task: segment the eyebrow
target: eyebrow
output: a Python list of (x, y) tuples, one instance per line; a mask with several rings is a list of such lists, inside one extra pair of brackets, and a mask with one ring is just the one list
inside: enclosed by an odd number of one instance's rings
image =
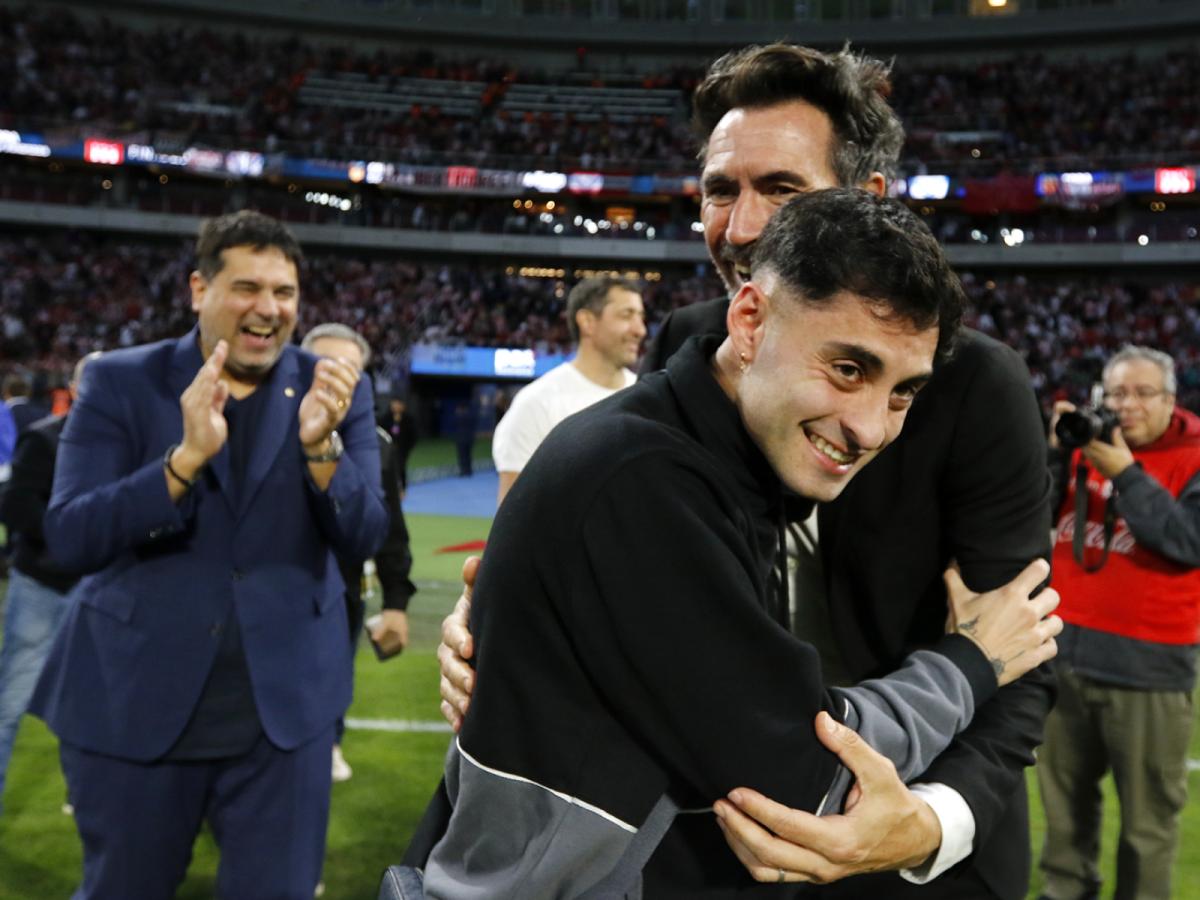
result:
[[(884, 361), (873, 351), (861, 345), (851, 343), (831, 342), (824, 346), (823, 351), (831, 357), (848, 358), (861, 365), (869, 377), (878, 377), (883, 371), (885, 367)], [(933, 373), (931, 369), (906, 379), (897, 385), (896, 389), (919, 391), (932, 377)]]
[[(809, 181), (797, 172), (790, 170), (776, 170), (754, 177), (751, 183), (756, 186), (784, 182), (791, 182), (803, 186), (808, 186)], [(714, 172), (704, 176), (702, 183), (702, 192), (709, 193), (717, 187), (722, 187), (737, 183), (737, 179), (723, 172)]]
[(756, 177), (751, 182), (756, 185), (783, 182), (792, 182), (800, 185), (807, 186), (809, 182), (801, 174), (792, 170), (775, 170)]
[(234, 287), (258, 290), (266, 286), (274, 293), (284, 292), (291, 293), (298, 293), (298, 285), (291, 283), (284, 283), (272, 285), (266, 285), (262, 280), (250, 278), (235, 279), (232, 283)]

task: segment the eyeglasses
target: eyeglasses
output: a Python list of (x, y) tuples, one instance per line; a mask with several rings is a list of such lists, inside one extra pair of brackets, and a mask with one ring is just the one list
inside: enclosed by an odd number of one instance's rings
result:
[(1120, 388), (1104, 393), (1105, 403), (1118, 404), (1128, 399), (1133, 398), (1141, 402), (1146, 402), (1168, 392), (1164, 389), (1155, 389), (1143, 386), (1128, 390)]

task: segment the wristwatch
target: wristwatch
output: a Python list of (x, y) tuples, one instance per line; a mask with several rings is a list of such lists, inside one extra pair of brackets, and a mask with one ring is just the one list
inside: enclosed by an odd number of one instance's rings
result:
[(311, 455), (307, 453), (303, 454), (308, 462), (319, 463), (337, 462), (342, 456), (344, 451), (344, 444), (338, 432), (334, 429), (328, 436), (329, 445), (327, 449), (320, 453)]

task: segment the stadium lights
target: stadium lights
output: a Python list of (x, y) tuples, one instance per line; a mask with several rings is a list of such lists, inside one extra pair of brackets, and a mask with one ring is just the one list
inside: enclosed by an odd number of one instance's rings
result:
[(1159, 195), (1191, 193), (1196, 190), (1196, 182), (1195, 171), (1190, 168), (1177, 167), (1175, 168), (1160, 168), (1155, 171), (1155, 190)]
[(319, 205), (323, 205), (344, 211), (350, 211), (353, 206), (352, 200), (324, 192), (313, 192), (311, 191), (306, 193), (304, 198), (307, 202)]
[(1150, 242), (1150, 238), (1145, 234), (1140, 234), (1137, 239), (1137, 243), (1141, 246), (1147, 246)]
[(50, 157), (52, 153), (51, 148), (43, 142), (33, 140), (31, 136), (26, 137), (16, 131), (0, 129), (0, 154), (10, 154), (34, 157)]
[(1025, 242), (1025, 234), (1023, 229), (1017, 228), (1012, 229), (1004, 228), (1000, 228), (1000, 234), (1001, 238), (1005, 245), (1009, 247), (1019, 246)]
[(84, 151), (83, 156), (85, 161), (95, 164), (113, 166), (120, 166), (125, 160), (125, 148), (122, 143), (95, 139), (87, 139), (84, 144)]

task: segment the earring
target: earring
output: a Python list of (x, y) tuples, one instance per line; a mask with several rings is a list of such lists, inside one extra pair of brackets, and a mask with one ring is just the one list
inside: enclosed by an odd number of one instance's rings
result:
[(747, 371), (748, 366), (746, 357), (744, 353), (739, 353), (739, 370), (742, 375)]

